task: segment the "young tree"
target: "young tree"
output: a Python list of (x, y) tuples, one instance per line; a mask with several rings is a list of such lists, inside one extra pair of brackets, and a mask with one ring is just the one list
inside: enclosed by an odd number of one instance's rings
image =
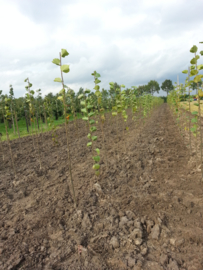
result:
[(168, 96), (168, 92), (173, 90), (174, 88), (174, 87), (171, 80), (165, 80), (162, 84), (161, 86), (162, 90), (167, 92), (167, 96)]
[(14, 93), (12, 85), (8, 86), (10, 87), (9, 94), (10, 101), (10, 105), (11, 117), (13, 126), (14, 134), (16, 134), (15, 127), (14, 119), (13, 115), (15, 112), (15, 106), (14, 97)]

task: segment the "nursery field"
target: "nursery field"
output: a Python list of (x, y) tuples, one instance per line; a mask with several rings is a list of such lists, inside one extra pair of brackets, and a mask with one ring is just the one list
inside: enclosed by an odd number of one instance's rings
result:
[[(195, 157), (195, 148), (192, 143), (192, 153), (190, 157), (187, 141), (187, 133), (181, 134), (175, 122), (168, 104), (164, 103), (153, 110), (150, 116), (146, 121), (132, 120), (131, 110), (127, 111), (129, 116), (128, 121), (129, 131), (125, 133), (125, 145), (123, 139), (123, 129), (122, 125), (117, 126), (109, 114), (104, 125), (106, 155), (103, 155), (102, 131), (99, 125), (97, 131), (97, 145), (101, 149), (100, 174), (97, 178), (91, 168), (93, 162), (90, 149), (86, 146), (88, 141), (85, 120), (77, 120), (79, 131), (76, 136), (74, 122), (68, 122), (68, 129), (73, 181), (77, 205), (75, 209), (69, 171), (65, 127), (56, 130), (59, 145), (53, 147), (51, 131), (41, 134), (39, 138), (42, 166), (41, 171), (35, 153), (31, 137), (26, 137), (10, 141), (16, 168), (17, 179), (14, 175), (7, 142), (3, 141), (3, 149), (5, 154), (4, 161), (0, 160), (0, 269), (36, 270), (45, 269), (67, 270), (65, 269), (108, 270), (132, 269), (137, 270), (179, 270), (203, 270), (203, 186), (200, 169), (196, 168)], [(21, 154), (19, 141), (21, 141), (22, 149)], [(117, 128), (119, 132), (117, 137)]]
[[(18, 121), (18, 125), (20, 136), (21, 137), (29, 136), (32, 135), (32, 130), (30, 125), (29, 128), (29, 133), (28, 133), (25, 119), (22, 119)], [(15, 129), (16, 133), (14, 133), (13, 125), (12, 128), (8, 128), (8, 132), (10, 140), (17, 139), (18, 137), (17, 127), (15, 123)], [(0, 132), (2, 135), (1, 139), (2, 141), (7, 140), (6, 132), (4, 123), (0, 123)], [(51, 126), (47, 125), (45, 124), (47, 123), (41, 123), (43, 122), (39, 121), (39, 125), (42, 132), (46, 132), (51, 130), (52, 128)], [(54, 120), (54, 123), (57, 128), (62, 124), (65, 123), (65, 120), (63, 116), (58, 119), (59, 120)], [(77, 118), (81, 118), (81, 114), (77, 113)], [(73, 119), (73, 117), (71, 114), (70, 116), (70, 121), (74, 120)], [(36, 132), (33, 128), (33, 134), (37, 133)]]

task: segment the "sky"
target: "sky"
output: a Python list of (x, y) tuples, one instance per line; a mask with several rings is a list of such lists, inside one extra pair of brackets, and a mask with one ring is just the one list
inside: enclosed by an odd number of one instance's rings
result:
[[(171, 80), (173, 84), (177, 81), (178, 74), (180, 83), (184, 83), (187, 75), (181, 73), (187, 69), (194, 54), (190, 53), (190, 48), (195, 44), (199, 51), (203, 50), (203, 44), (198, 43), (203, 40), (203, 21), (202, 17), (203, 1), (199, 0), (190, 1), (186, 0), (105, 0), (88, 0), (84, 1), (80, 0), (0, 0), (0, 31), (1, 35), (0, 44), (0, 89), (5, 94), (9, 94), (9, 84), (13, 85), (15, 97), (24, 96), (26, 92), (24, 79), (28, 78), (33, 85), (32, 90), (41, 89), (43, 96), (51, 92), (55, 94), (61, 90), (61, 84), (53, 81), (56, 77), (60, 77), (60, 67), (52, 63), (53, 58), (58, 58), (62, 48), (66, 49), (69, 53), (62, 63), (70, 66), (70, 72), (64, 75), (65, 84), (76, 92), (81, 88), (93, 90), (94, 86), (94, 77), (90, 74), (96, 70), (101, 76), (100, 87), (109, 90), (109, 82), (116, 82), (127, 87), (145, 85), (151, 80), (156, 80), (161, 87), (162, 82), (167, 79)], [(163, 96), (167, 94), (160, 89), (159, 95)], [(201, 56), (197, 64), (203, 64)]]

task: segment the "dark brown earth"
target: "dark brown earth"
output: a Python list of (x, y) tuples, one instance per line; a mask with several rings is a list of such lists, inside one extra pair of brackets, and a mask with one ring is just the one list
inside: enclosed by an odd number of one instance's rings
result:
[[(97, 180), (92, 169), (93, 162), (90, 151), (87, 147), (87, 133), (83, 120), (78, 120), (79, 136), (76, 136), (73, 123), (69, 123), (70, 144), (73, 175), (78, 207), (74, 209), (68, 164), (65, 132), (64, 128), (57, 130), (60, 147), (52, 147), (51, 133), (43, 134), (43, 145), (40, 141), (43, 168), (39, 171), (39, 163), (34, 151), (31, 137), (21, 138), (24, 153), (20, 154), (19, 139), (11, 142), (18, 179), (15, 179), (10, 159), (8, 145), (4, 141), (5, 161), (0, 160), (0, 269), (6, 270), (75, 269), (99, 270), (106, 269), (140, 269), (156, 270), (163, 269), (174, 270), (178, 269), (203, 270), (203, 185), (200, 181), (202, 172), (196, 168), (194, 149), (190, 159), (187, 144), (187, 135), (181, 136), (167, 104), (163, 104), (158, 109), (154, 110), (151, 117), (144, 125), (129, 120), (129, 133), (126, 137), (127, 154), (125, 150), (123, 137), (119, 135), (119, 141), (117, 145), (116, 127), (108, 117), (105, 129), (106, 139), (105, 146), (107, 153), (108, 168), (105, 164), (105, 159), (101, 160), (101, 174)], [(101, 130), (97, 134), (99, 139), (94, 145), (100, 149), (103, 156)]]

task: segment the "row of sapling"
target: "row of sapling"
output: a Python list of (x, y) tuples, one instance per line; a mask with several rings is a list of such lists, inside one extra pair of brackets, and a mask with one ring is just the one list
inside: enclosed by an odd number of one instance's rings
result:
[[(202, 154), (202, 140), (201, 121), (201, 117), (200, 100), (200, 96), (203, 96), (203, 94), (201, 90), (200, 89), (196, 89), (198, 90), (198, 103), (195, 103), (196, 106), (199, 107), (199, 111), (193, 111), (192, 113), (194, 116), (195, 117), (191, 119), (192, 124), (193, 122), (193, 128), (192, 126), (191, 130), (194, 134), (197, 137), (197, 130), (199, 124), (200, 140), (200, 149), (201, 161), (200, 159), (201, 165), (201, 169), (202, 179), (203, 181), (203, 173)], [(199, 74), (199, 70), (203, 69), (203, 65), (198, 65), (197, 67), (197, 62), (200, 57), (200, 56), (196, 54), (198, 49), (197, 46), (193, 46), (190, 51), (192, 53), (194, 53), (194, 58), (189, 62), (193, 65), (195, 65), (195, 69), (193, 70), (191, 70), (191, 75), (196, 77), (190, 82), (198, 83), (203, 77), (203, 75), (201, 74)], [(196, 154), (197, 152), (197, 138), (196, 139)], [(203, 55), (203, 51), (199, 53), (202, 55)], [(199, 119), (198, 119), (197, 115), (199, 114)]]
[[(63, 109), (65, 124), (68, 159), (68, 164), (72, 188), (75, 208), (76, 206), (76, 200), (72, 172), (72, 168), (69, 143), (68, 123), (70, 115), (67, 115), (67, 98), (70, 102), (70, 107), (74, 122), (76, 132), (78, 133), (76, 110), (76, 101), (74, 98), (74, 92), (64, 84), (63, 74), (70, 72), (69, 65), (62, 65), (62, 58), (68, 56), (68, 52), (63, 48), (59, 54), (59, 58), (55, 58), (52, 62), (60, 67), (60, 77), (56, 78), (54, 81), (62, 84), (62, 89), (58, 95), (58, 101), (53, 102), (45, 97), (42, 103), (41, 90), (37, 90), (38, 95), (37, 98), (34, 97), (35, 91), (31, 90), (32, 85), (28, 78), (24, 81), (27, 82), (26, 91), (27, 89), (25, 106), (28, 106), (27, 115), (31, 125), (33, 148), (38, 150), (38, 157), (40, 168), (41, 170), (42, 166), (41, 153), (39, 145), (39, 141), (40, 123), (41, 125), (41, 133), (43, 132), (42, 127), (42, 121), (41, 117), (45, 118), (46, 125), (48, 120), (52, 130), (52, 140), (57, 146), (58, 142), (56, 131), (56, 126), (54, 122), (53, 111), (54, 105), (58, 116), (58, 102), (63, 104)], [(83, 117), (82, 119), (86, 122), (88, 130), (87, 136), (88, 140), (87, 146), (91, 148), (93, 163), (93, 168), (97, 178), (100, 174), (100, 150), (97, 143), (97, 135), (95, 134), (97, 130), (97, 124), (100, 124), (102, 136), (102, 141), (103, 157), (107, 167), (108, 166), (107, 155), (105, 148), (105, 137), (104, 126), (106, 118), (103, 97), (106, 98), (105, 90), (100, 91), (99, 83), (102, 82), (99, 80), (100, 74), (95, 71), (93, 73), (95, 86), (94, 87), (95, 93), (91, 93), (91, 91), (87, 89), (81, 93), (78, 97), (80, 101), (80, 106)], [(132, 118), (135, 119), (137, 112), (142, 111), (144, 117), (148, 117), (153, 108), (159, 102), (156, 102), (157, 98), (149, 95), (142, 96), (138, 94), (136, 87), (134, 87), (130, 90), (121, 90), (126, 86), (114, 83), (110, 83), (110, 89), (111, 101), (109, 98), (107, 107), (112, 108), (111, 120), (116, 117), (117, 150), (118, 152), (119, 141), (118, 137), (120, 128), (122, 131), (122, 142), (124, 142), (125, 152), (127, 151), (126, 147), (125, 130), (128, 130), (128, 125), (126, 123), (128, 119), (127, 111), (128, 107), (132, 109)], [(6, 107), (6, 112), (2, 112), (6, 117), (7, 120), (12, 119), (13, 105), (11, 105)], [(12, 164), (16, 176), (15, 165), (12, 158)], [(9, 143), (8, 133), (6, 127), (7, 137)], [(35, 138), (36, 140), (37, 147), (35, 147)], [(35, 131), (35, 137), (34, 135), (33, 128)], [(5, 101), (9, 104), (9, 100)]]
[[(17, 99), (14, 98), (14, 101), (17, 100), (16, 107), (15, 105), (15, 110), (17, 114), (17, 117), (20, 121), (22, 118), (26, 120), (27, 132), (29, 134), (31, 128), (31, 124), (29, 115), (28, 111), (28, 105), (25, 98), (21, 98)], [(58, 94), (54, 96), (51, 92), (47, 96), (51, 97), (51, 103), (52, 109), (57, 120), (60, 115), (61, 117), (63, 111), (61, 102), (57, 100), (57, 96)], [(106, 90), (102, 89), (102, 94), (101, 99), (102, 107), (106, 110), (111, 109), (113, 104), (111, 104), (110, 92)], [(39, 130), (39, 126), (40, 116), (41, 116), (44, 124), (45, 122), (47, 127), (47, 123), (45, 114), (47, 113), (46, 111), (42, 112), (41, 113), (36, 110), (36, 122)], [(79, 104), (77, 98), (78, 94), (73, 96), (73, 99), (76, 105), (75, 107), (75, 111), (79, 112), (80, 110)], [(16, 125), (14, 125), (15, 120), (14, 113), (13, 115), (13, 122), (11, 119), (10, 124), (13, 124), (13, 131), (15, 135), (16, 133)], [(118, 84), (114, 82), (113, 99), (115, 102), (115, 97), (114, 93), (116, 88), (118, 88)], [(97, 99), (97, 98), (93, 92), (91, 93), (93, 100)], [(126, 89), (126, 94), (129, 99), (129, 90), (131, 89)], [(42, 106), (45, 99), (41, 97), (40, 103), (41, 101)], [(38, 100), (38, 95), (35, 99), (36, 103)], [(11, 108), (11, 113), (13, 110), (13, 108)], [(0, 116), (1, 120), (3, 116)], [(9, 127), (11, 130), (11, 125)], [(140, 90), (140, 87), (137, 88)], [(143, 93), (142, 91), (139, 93)], [(16, 137), (16, 134), (15, 136), (12, 137)], [(3, 96), (6, 97), (6, 95)]]
[[(16, 126), (18, 134), (18, 138), (20, 139), (20, 134), (18, 124), (17, 118), (17, 114), (15, 108), (15, 100), (14, 93), (12, 85), (10, 85), (9, 96), (9, 98), (6, 98), (7, 103), (9, 106), (11, 115), (11, 119), (9, 121), (10, 124), (12, 120), (12, 122), (14, 131), (14, 135), (16, 133), (15, 128), (15, 123), (16, 125)], [(21, 140), (19, 140), (20, 146), (20, 150), (22, 154), (22, 149)], [(14, 120), (15, 118), (15, 122)]]
[[(187, 99), (188, 103), (188, 107), (189, 108), (185, 109), (189, 111), (189, 135), (190, 153), (191, 155), (191, 132), (195, 138), (196, 158), (196, 168), (198, 165), (198, 149), (197, 147), (198, 143), (197, 139), (199, 133), (200, 137), (200, 154), (201, 176), (201, 182), (203, 179), (203, 175), (202, 152), (202, 141), (201, 118), (201, 113), (200, 98), (203, 97), (203, 92), (199, 87), (199, 83), (203, 77), (203, 75), (198, 72), (203, 69), (203, 64), (197, 65), (197, 62), (200, 57), (197, 53), (198, 48), (194, 45), (190, 50), (191, 53), (194, 53), (194, 57), (190, 60), (191, 66), (186, 70), (182, 71), (182, 73), (187, 74), (189, 75), (186, 79), (186, 84), (185, 86), (189, 87), (189, 96)], [(183, 92), (180, 85), (180, 88), (178, 83), (175, 90), (170, 93), (168, 101), (170, 102), (171, 106), (177, 115), (179, 120), (181, 112), (180, 109), (181, 105), (180, 104), (180, 92), (183, 93)], [(197, 84), (198, 102), (195, 102), (193, 105), (197, 106), (197, 110), (191, 112), (191, 101), (194, 101), (193, 100), (190, 96), (191, 90), (190, 92), (190, 88), (192, 84)], [(203, 51), (200, 51), (200, 55), (203, 55)], [(193, 117), (191, 119), (190, 117), (191, 113)], [(193, 77), (194, 76), (192, 80), (189, 78)]]

